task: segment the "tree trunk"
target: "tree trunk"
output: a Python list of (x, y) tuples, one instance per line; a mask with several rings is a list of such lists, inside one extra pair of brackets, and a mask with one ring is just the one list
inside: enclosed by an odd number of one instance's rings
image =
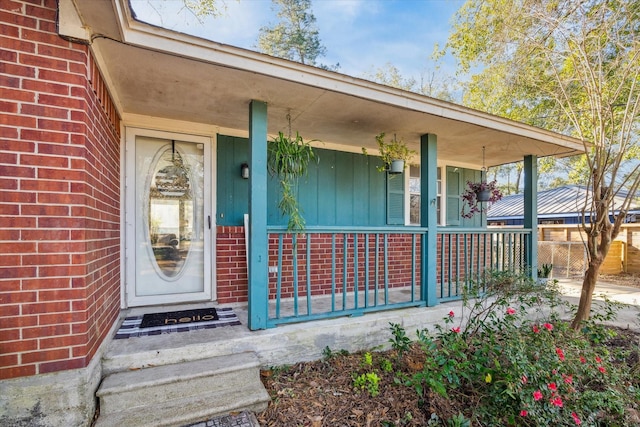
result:
[(594, 292), (601, 265), (601, 262), (590, 262), (584, 276), (579, 304), (576, 314), (571, 326), (574, 330), (578, 330), (580, 327), (582, 322), (589, 318), (591, 309), (593, 292)]

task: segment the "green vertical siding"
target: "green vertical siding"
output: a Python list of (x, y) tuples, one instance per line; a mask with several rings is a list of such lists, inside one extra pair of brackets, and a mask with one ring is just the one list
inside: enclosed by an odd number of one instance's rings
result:
[(462, 218), (461, 211), (463, 206), (461, 196), (467, 187), (467, 181), (478, 182), (481, 178), (481, 171), (449, 166), (446, 169), (446, 226), (477, 227), (483, 227), (486, 223), (486, 214), (477, 214), (470, 218)]
[[(310, 164), (308, 176), (299, 179), (298, 198), (307, 225), (357, 225), (382, 226), (386, 224), (386, 173), (380, 173), (375, 168), (381, 161), (376, 157), (322, 149), (314, 149), (320, 162)], [(248, 143), (246, 139), (218, 135), (217, 160), (217, 225), (241, 225), (243, 221), (243, 214), (248, 211), (248, 181), (240, 178), (240, 165), (248, 159)], [(275, 177), (269, 177), (267, 185), (268, 202), (267, 209), (267, 224), (272, 225), (286, 225), (287, 219), (282, 216), (277, 206), (280, 195), (279, 183)]]

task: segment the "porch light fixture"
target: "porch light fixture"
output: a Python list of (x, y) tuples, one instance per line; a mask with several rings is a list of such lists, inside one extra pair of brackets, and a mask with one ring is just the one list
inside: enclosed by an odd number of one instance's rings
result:
[(249, 177), (249, 165), (246, 163), (242, 163), (241, 166), (241, 177), (244, 179), (248, 179)]

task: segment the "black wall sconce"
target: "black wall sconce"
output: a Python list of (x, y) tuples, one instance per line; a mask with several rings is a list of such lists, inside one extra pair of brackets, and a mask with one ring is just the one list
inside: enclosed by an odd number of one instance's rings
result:
[(248, 179), (249, 177), (249, 165), (246, 163), (242, 163), (241, 166), (241, 177), (244, 179)]

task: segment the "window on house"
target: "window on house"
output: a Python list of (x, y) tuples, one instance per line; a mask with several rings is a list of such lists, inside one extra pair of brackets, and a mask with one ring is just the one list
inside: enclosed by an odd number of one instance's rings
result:
[[(420, 203), (421, 198), (420, 181), (420, 166), (410, 166), (410, 179), (409, 183), (410, 201), (410, 224), (415, 225), (420, 225)], [(437, 224), (441, 225), (441, 209), (442, 177), (441, 169), (439, 166), (437, 169)]]

